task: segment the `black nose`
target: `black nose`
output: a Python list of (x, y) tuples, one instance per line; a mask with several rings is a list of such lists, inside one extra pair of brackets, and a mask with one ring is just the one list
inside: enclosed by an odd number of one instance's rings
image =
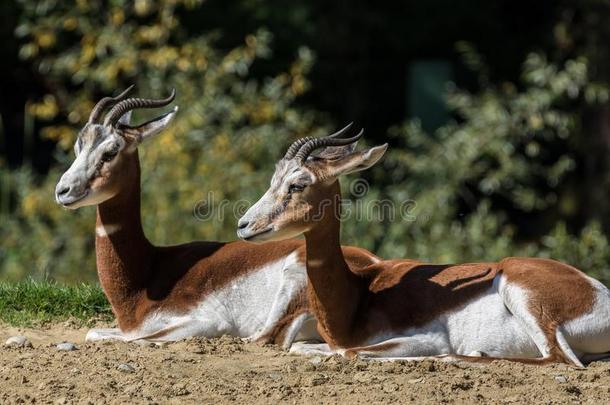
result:
[(66, 186), (61, 188), (56, 191), (57, 196), (62, 196), (66, 195), (70, 191), (70, 187), (68, 186)]
[(240, 220), (238, 223), (238, 229), (240, 229), (240, 230), (245, 228), (249, 225), (249, 221), (244, 221)]

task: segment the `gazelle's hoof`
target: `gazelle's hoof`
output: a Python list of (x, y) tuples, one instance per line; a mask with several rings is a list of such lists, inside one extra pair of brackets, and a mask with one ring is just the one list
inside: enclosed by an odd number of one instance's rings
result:
[(92, 329), (88, 331), (85, 338), (85, 342), (91, 342), (109, 340), (125, 341), (126, 339), (122, 332), (117, 328), (101, 328), (99, 329)]
[(474, 351), (469, 354), (468, 355), (468, 356), (473, 357), (488, 357), (490, 356), (486, 353), (481, 351)]

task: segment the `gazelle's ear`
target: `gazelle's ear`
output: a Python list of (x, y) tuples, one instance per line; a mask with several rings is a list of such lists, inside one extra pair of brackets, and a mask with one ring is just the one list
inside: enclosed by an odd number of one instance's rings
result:
[(130, 125), (132, 112), (131, 110), (126, 113), (118, 120), (118, 124), (127, 126)]
[(123, 132), (127, 135), (136, 139), (138, 144), (139, 143), (160, 133), (169, 125), (178, 110), (176, 105), (173, 110), (169, 112), (136, 127), (125, 127)]
[(375, 147), (352, 153), (338, 160), (328, 162), (327, 169), (327, 175), (329, 176), (335, 177), (360, 171), (365, 170), (377, 163), (387, 150), (388, 144), (384, 144)]
[(354, 152), (355, 148), (356, 148), (357, 142), (355, 142), (348, 145), (340, 146), (330, 146), (325, 148), (320, 152), (311, 154), (313, 156), (318, 158), (327, 159), (337, 159), (342, 158)]

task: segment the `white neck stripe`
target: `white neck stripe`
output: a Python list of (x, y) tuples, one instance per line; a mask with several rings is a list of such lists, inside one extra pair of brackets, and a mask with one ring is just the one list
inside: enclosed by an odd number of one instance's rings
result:
[(118, 224), (108, 224), (106, 225), (101, 225), (96, 227), (96, 232), (97, 236), (102, 237), (106, 237), (120, 230), (122, 225)]

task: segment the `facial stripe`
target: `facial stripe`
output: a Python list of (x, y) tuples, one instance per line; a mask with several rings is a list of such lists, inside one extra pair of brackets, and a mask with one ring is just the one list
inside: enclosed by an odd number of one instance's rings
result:
[[(91, 196), (91, 188), (94, 181), (100, 177), (102, 168), (105, 163), (102, 160), (103, 154), (115, 148), (115, 144), (119, 151), (125, 144), (125, 140), (119, 135), (105, 130), (100, 125), (87, 125), (80, 133), (75, 144), (75, 148), (78, 153), (69, 169), (65, 172), (60, 181), (71, 189), (70, 196), (77, 197), (87, 193)], [(113, 164), (110, 159), (108, 164)]]
[(278, 217), (283, 213), (284, 213), (286, 208), (290, 201), (290, 197), (288, 196), (287, 196), (279, 203), (275, 205), (275, 207), (269, 215), (268, 218), (268, 222), (271, 223)]

